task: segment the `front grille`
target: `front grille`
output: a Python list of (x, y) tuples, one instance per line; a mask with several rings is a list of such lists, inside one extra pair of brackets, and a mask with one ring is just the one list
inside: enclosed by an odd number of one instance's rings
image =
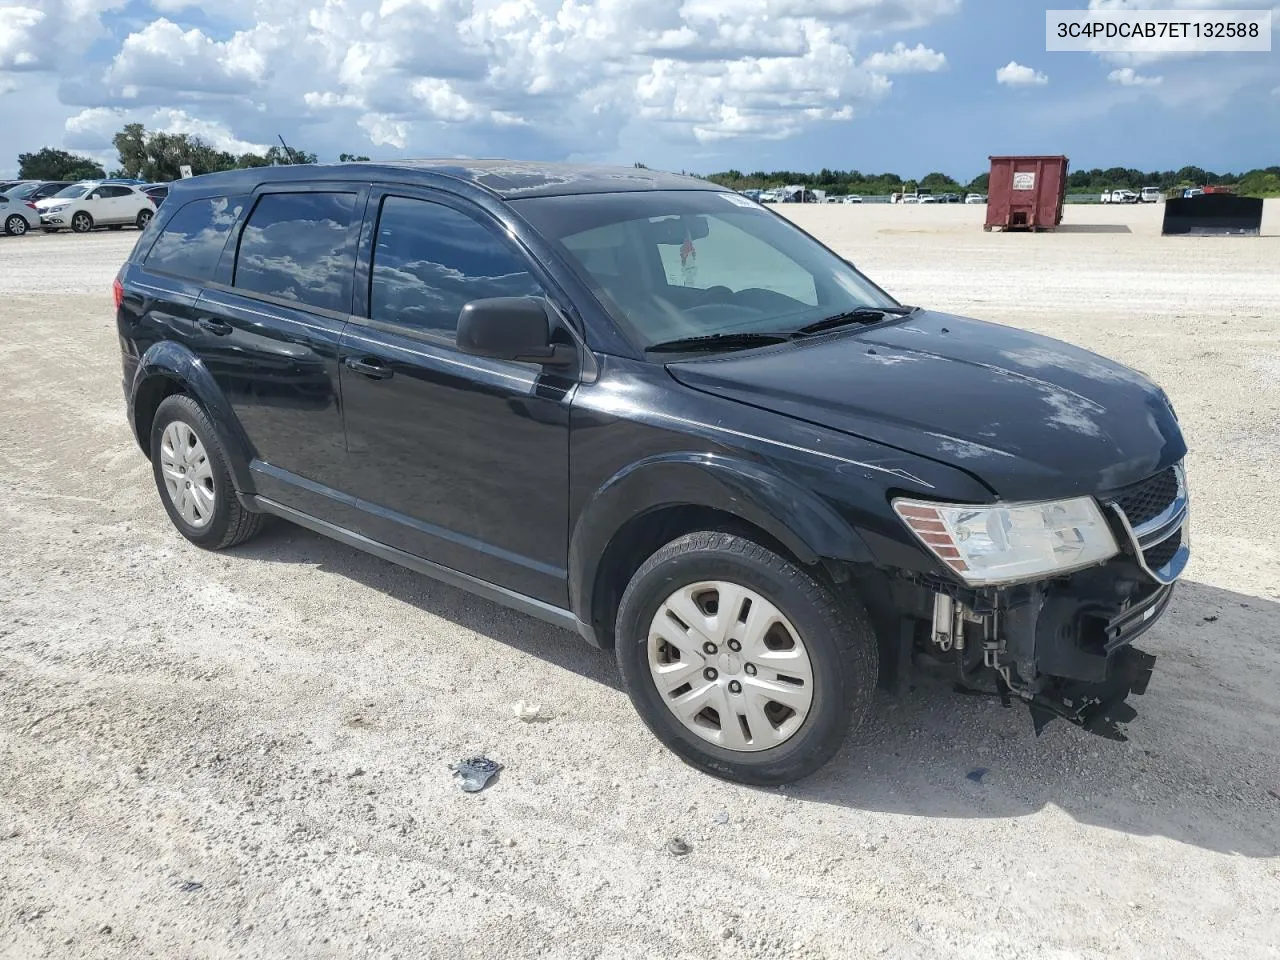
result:
[(1137, 528), (1160, 514), (1175, 500), (1178, 492), (1177, 474), (1172, 466), (1165, 470), (1145, 480), (1119, 491), (1109, 498), (1121, 508), (1132, 527)]
[(1144, 558), (1149, 570), (1158, 571), (1170, 561), (1181, 545), (1182, 541), (1182, 530), (1180, 528), (1169, 537), (1144, 551)]

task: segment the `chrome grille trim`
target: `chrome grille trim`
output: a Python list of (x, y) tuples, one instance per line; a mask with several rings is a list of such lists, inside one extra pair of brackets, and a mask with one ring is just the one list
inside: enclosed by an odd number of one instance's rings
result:
[[(1184, 465), (1180, 462), (1174, 466), (1177, 485), (1176, 497), (1161, 513), (1136, 527), (1132, 526), (1120, 505), (1113, 500), (1106, 500), (1106, 505), (1118, 516), (1133, 549), (1135, 559), (1144, 571), (1159, 583), (1168, 584), (1178, 579), (1184, 570), (1190, 557), (1189, 503)], [(1148, 563), (1144, 552), (1181, 532), (1181, 542), (1169, 560), (1158, 568), (1152, 568)]]

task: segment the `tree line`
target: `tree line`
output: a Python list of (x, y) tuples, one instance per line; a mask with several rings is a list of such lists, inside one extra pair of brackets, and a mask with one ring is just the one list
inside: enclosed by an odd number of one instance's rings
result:
[[(112, 138), (119, 157), (119, 166), (111, 171), (110, 176), (139, 178), (151, 182), (165, 182), (180, 178), (182, 165), (190, 166), (194, 175), (241, 168), (316, 163), (316, 153), (274, 145), (264, 153), (234, 153), (219, 150), (196, 135), (145, 130), (143, 124), (128, 124)], [(937, 193), (987, 192), (987, 172), (963, 183), (942, 172), (931, 172), (919, 180), (905, 179), (895, 173), (872, 173), (824, 168), (817, 172), (781, 171), (743, 173), (735, 169), (707, 175), (705, 179), (734, 189), (769, 188), (794, 184), (838, 194), (884, 195), (924, 188)], [(1118, 167), (1071, 171), (1068, 176), (1069, 193), (1097, 193), (1117, 189), (1139, 190), (1147, 185), (1167, 189), (1212, 184), (1234, 185), (1239, 194), (1253, 196), (1280, 196), (1280, 165), (1238, 173), (1216, 173), (1192, 165), (1177, 170), (1149, 171)], [(18, 154), (20, 179), (73, 180), (103, 178), (108, 173), (96, 160), (47, 146), (38, 152)], [(339, 162), (370, 160), (365, 156), (342, 153)]]
[[(959, 181), (941, 172), (930, 173), (919, 180), (905, 179), (894, 173), (877, 174), (824, 168), (818, 172), (780, 171), (744, 173), (734, 169), (708, 175), (704, 178), (735, 190), (796, 185), (819, 189), (835, 194), (883, 195), (925, 188), (935, 193), (987, 192), (989, 175), (984, 173), (966, 182)], [(1280, 166), (1251, 170), (1242, 174), (1213, 172), (1192, 165), (1177, 170), (1151, 171), (1117, 167), (1070, 171), (1068, 175), (1068, 193), (1097, 193), (1117, 189), (1139, 190), (1144, 187), (1157, 187), (1161, 190), (1215, 184), (1235, 186), (1240, 194), (1250, 196), (1280, 196)]]
[[(262, 154), (250, 152), (237, 154), (217, 149), (199, 136), (146, 130), (142, 124), (133, 123), (127, 125), (112, 138), (119, 157), (119, 166), (111, 170), (110, 176), (136, 178), (151, 182), (165, 182), (180, 179), (182, 166), (190, 166), (193, 175), (243, 168), (317, 163), (316, 153), (284, 146), (272, 146)], [(101, 179), (109, 175), (103, 166), (92, 159), (52, 147), (46, 147), (36, 152), (19, 154), (19, 177), (23, 179), (61, 180)], [(369, 157), (343, 153), (339, 161), (368, 161)]]

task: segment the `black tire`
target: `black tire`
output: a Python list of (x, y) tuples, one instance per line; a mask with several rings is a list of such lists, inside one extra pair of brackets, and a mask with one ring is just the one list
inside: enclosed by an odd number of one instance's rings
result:
[[(257, 534), (263, 526), (265, 517), (245, 509), (238, 499), (228, 467), (227, 456), (207, 415), (195, 400), (185, 395), (172, 395), (164, 400), (157, 409), (151, 429), (150, 446), (154, 480), (162, 502), (174, 526), (191, 542), (206, 549), (219, 550), (240, 544)], [(182, 517), (167, 491), (162, 473), (161, 447), (163, 434), (167, 426), (174, 421), (182, 421), (194, 432), (204, 446), (212, 471), (215, 492), (213, 513), (210, 522), (202, 527), (193, 526)]]
[(89, 232), (93, 229), (94, 223), (92, 216), (85, 211), (78, 211), (71, 219), (71, 231), (78, 233), (84, 233)]
[(4, 227), (4, 231), (7, 235), (16, 236), (24, 235), (28, 230), (28, 224), (25, 218), (15, 213), (5, 220)]
[[(772, 785), (795, 781), (817, 771), (836, 753), (851, 728), (861, 724), (873, 702), (878, 670), (877, 645), (865, 611), (857, 597), (837, 597), (830, 586), (789, 560), (751, 540), (730, 533), (702, 531), (682, 536), (660, 549), (639, 568), (626, 588), (618, 610), (615, 652), (621, 673), (637, 713), (660, 741), (691, 766), (721, 778), (755, 785)], [(803, 641), (812, 667), (814, 690), (810, 709), (799, 729), (780, 745), (756, 752), (734, 751), (709, 742), (686, 728), (667, 707), (653, 680), (648, 663), (648, 633), (658, 608), (677, 588), (702, 580), (723, 580), (750, 587), (774, 604), (790, 621)]]
[(135, 220), (135, 226), (140, 230), (144, 230), (154, 215), (154, 211), (145, 209), (139, 212)]

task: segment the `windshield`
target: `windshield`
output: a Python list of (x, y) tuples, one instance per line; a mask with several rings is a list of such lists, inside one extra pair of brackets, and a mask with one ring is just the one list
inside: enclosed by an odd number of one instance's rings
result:
[(87, 185), (79, 184), (74, 184), (64, 188), (53, 195), (53, 198), (66, 199), (77, 199), (85, 195), (91, 188)]
[(23, 199), (37, 190), (42, 184), (38, 181), (15, 186), (4, 192), (4, 196), (14, 199)]
[(675, 340), (721, 334), (793, 333), (820, 320), (864, 308), (896, 307), (896, 302), (838, 256), (781, 218), (738, 194), (707, 191), (648, 191), (644, 192), (529, 198), (513, 201), (512, 206), (561, 251), (577, 274), (591, 287), (615, 321), (641, 349)]

